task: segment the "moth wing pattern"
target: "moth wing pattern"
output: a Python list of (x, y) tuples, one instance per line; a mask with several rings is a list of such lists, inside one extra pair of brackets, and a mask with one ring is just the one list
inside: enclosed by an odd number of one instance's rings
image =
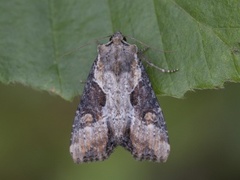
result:
[(146, 72), (139, 58), (136, 45), (127, 43), (125, 38), (119, 31), (111, 36), (109, 43), (98, 46), (98, 55), (92, 67), (85, 86), (82, 97), (77, 109), (72, 129), (72, 134), (70, 148), (70, 152), (75, 163), (80, 163), (107, 159), (115, 147), (115, 146), (120, 145), (130, 151), (136, 160), (149, 160), (157, 162), (165, 162), (170, 152), (170, 147), (168, 139), (168, 134), (163, 114)]
[(79, 163), (91, 161), (103, 160), (107, 158), (111, 150), (106, 151), (107, 147), (108, 139), (108, 132), (109, 134), (108, 128), (107, 121), (101, 117), (102, 113), (102, 108), (106, 102), (105, 95), (102, 90), (94, 80), (94, 71), (96, 64), (97, 60), (95, 60), (87, 80), (80, 103), (77, 109), (74, 120), (72, 130), (72, 135), (70, 145), (70, 152), (73, 158), (74, 162)]
[(131, 154), (138, 160), (149, 160), (159, 162), (165, 162), (167, 159), (170, 151), (170, 147), (168, 138), (168, 134), (163, 114), (150, 82), (143, 65), (139, 59), (139, 66), (141, 69), (141, 78), (138, 84), (133, 91), (130, 96), (131, 102), (134, 108), (135, 112), (134, 117), (132, 120), (130, 130), (130, 139), (132, 146)]

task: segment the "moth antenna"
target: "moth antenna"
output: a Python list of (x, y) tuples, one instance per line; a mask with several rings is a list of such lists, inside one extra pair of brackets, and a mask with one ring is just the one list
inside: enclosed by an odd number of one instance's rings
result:
[(158, 52), (161, 51), (159, 52), (166, 53), (171, 53), (175, 51), (170, 50), (160, 50), (156, 48), (154, 48), (154, 47), (147, 44), (135, 38), (130, 36), (126, 36), (126, 37), (131, 39), (146, 47), (148, 50), (150, 48)]
[(103, 40), (104, 39), (109, 38), (109, 36), (106, 36), (101, 38), (95, 39), (84, 44), (78, 47), (73, 49), (66, 52), (62, 55), (59, 57), (62, 58), (73, 53), (82, 48), (95, 42), (95, 43), (100, 44), (99, 41), (99, 40)]

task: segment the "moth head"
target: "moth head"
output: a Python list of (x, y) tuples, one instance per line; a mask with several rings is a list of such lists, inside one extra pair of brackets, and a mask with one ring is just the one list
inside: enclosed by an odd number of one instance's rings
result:
[(118, 44), (123, 43), (127, 41), (126, 37), (124, 36), (123, 35), (121, 32), (117, 32), (115, 33), (110, 37), (109, 41), (113, 42), (114, 44)]

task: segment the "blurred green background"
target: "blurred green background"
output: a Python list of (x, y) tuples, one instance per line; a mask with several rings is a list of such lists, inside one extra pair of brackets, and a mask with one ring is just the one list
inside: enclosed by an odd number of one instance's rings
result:
[(75, 98), (73, 102), (68, 102), (57, 96), (51, 95), (49, 93), (37, 91), (30, 88), (19, 85), (0, 85), (0, 180), (8, 179), (61, 180), (71, 179), (82, 180), (96, 179), (100, 180), (115, 179), (139, 179), (192, 179), (196, 180), (205, 179), (240, 179), (240, 84), (227, 83), (225, 89), (213, 90), (205, 90), (187, 93), (184, 99), (176, 99), (168, 97), (160, 97), (159, 99), (164, 112), (168, 127), (171, 147), (171, 152), (168, 161), (163, 164), (148, 162), (138, 162), (131, 157), (130, 153), (119, 146), (107, 161), (91, 163), (79, 165), (74, 164), (69, 153), (69, 141), (72, 123), (79, 98)]

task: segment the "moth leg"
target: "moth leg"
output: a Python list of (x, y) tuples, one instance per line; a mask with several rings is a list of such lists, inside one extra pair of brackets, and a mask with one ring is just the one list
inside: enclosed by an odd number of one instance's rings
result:
[(149, 50), (150, 47), (147, 46), (138, 50), (138, 54), (142, 54), (146, 52), (148, 50)]
[(145, 58), (142, 59), (149, 65), (164, 73), (173, 73), (178, 71), (180, 69), (174, 69), (170, 70), (161, 68), (155, 65), (149, 61)]

